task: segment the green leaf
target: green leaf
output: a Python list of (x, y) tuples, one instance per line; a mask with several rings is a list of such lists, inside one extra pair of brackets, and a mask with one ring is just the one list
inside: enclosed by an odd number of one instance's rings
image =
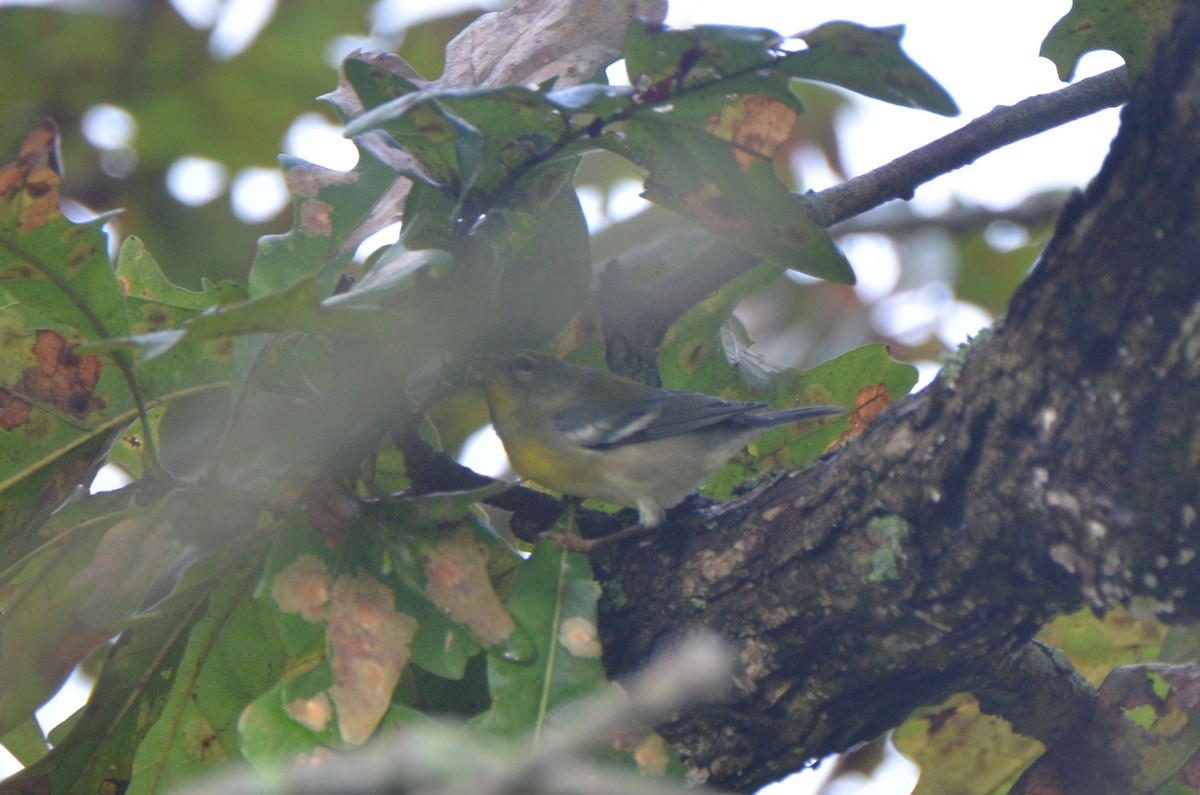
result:
[[(741, 378), (754, 386), (736, 391), (742, 399), (760, 400), (779, 408), (797, 405), (834, 404), (856, 409), (862, 404), (864, 394), (884, 405), (907, 394), (918, 379), (915, 367), (892, 360), (885, 345), (876, 344), (857, 348), (808, 370), (779, 369), (765, 366), (754, 357), (742, 353), (736, 365)], [(747, 453), (734, 459), (705, 486), (703, 493), (722, 499), (729, 497), (739, 484), (769, 469), (794, 469), (812, 462), (855, 431), (859, 421), (855, 412), (846, 420), (836, 418), (819, 423), (807, 422), (775, 428), (748, 445)]]
[[(385, 132), (404, 150), (417, 160), (419, 167), (402, 169), (401, 174), (444, 190), (449, 194), (461, 198), (469, 184), (473, 165), (477, 165), (478, 153), (482, 145), (480, 132), (436, 101), (443, 90), (430, 90), (406, 94), (365, 112), (347, 124), (345, 134), (350, 138), (378, 130)], [(463, 156), (472, 162), (462, 163)]]
[[(109, 581), (104, 566), (101, 543), (107, 536), (111, 539), (110, 552), (137, 553), (119, 538), (145, 537), (154, 509), (102, 515), (60, 534), (20, 561), (14, 562), (0, 576), (0, 589), (3, 593), (4, 638), (20, 639), (19, 643), (7, 640), (0, 647), (0, 735), (14, 729), (55, 692), (77, 662), (93, 648), (118, 633), (118, 624), (134, 613), (139, 605), (128, 606), (144, 594), (150, 583), (127, 580), (124, 575)], [(91, 598), (94, 592), (99, 599), (93, 605)]]
[(100, 339), (128, 332), (124, 299), (108, 259), (105, 236), (101, 228), (107, 219), (99, 218), (79, 225), (64, 218), (59, 204), (58, 133), (52, 122), (45, 121), (36, 126), (23, 142), (18, 160), (0, 169), (0, 286), (13, 300), (44, 321), (55, 324), (63, 333), (86, 340)]
[(55, 747), (39, 762), (6, 781), (7, 786), (43, 787), (53, 793), (90, 793), (125, 790), (133, 771), (134, 760), (143, 738), (158, 719), (172, 692), (178, 665), (186, 649), (189, 630), (205, 613), (210, 595), (228, 578), (236, 581), (258, 564), (252, 551), (260, 539), (251, 536), (227, 549), (225, 555), (215, 556), (192, 567), (168, 598), (131, 624), (110, 648), (86, 709), (77, 713), (64, 737), (55, 732)]
[(532, 654), (530, 638), (514, 623), (495, 590), (488, 567), (490, 561), (489, 546), (472, 527), (464, 526), (440, 540), (411, 537), (411, 528), (399, 542), (402, 546), (400, 565), (407, 570), (406, 587), (402, 596), (404, 603), (425, 618), (420, 628), (424, 631), (413, 642), (414, 662), (418, 662), (416, 652), (421, 651), (420, 665), (432, 673), (454, 680), (462, 676), (468, 656), (477, 650), (476, 642), (503, 657), (515, 660), (528, 659)]
[(424, 165), (424, 173), (409, 173), (415, 179), (423, 179), (442, 188), (476, 212), (485, 210), (497, 196), (575, 130), (544, 93), (516, 86), (501, 88), (461, 90), (433, 89), (407, 94), (362, 114), (347, 125), (346, 135), (352, 136), (378, 129), (385, 131)]
[[(710, 375), (707, 379), (696, 376), (701, 363), (710, 358), (713, 352), (723, 350), (719, 336), (740, 301), (774, 282), (783, 273), (783, 267), (764, 261), (726, 283), (717, 291), (685, 312), (667, 331), (659, 348), (658, 365), (665, 384), (692, 384), (691, 391), (710, 391), (722, 386), (717, 380), (720, 376)], [(727, 375), (725, 369), (717, 372)]]
[(43, 468), (74, 455), (78, 449), (131, 421), (136, 415), (127, 380), (108, 358), (80, 351), (78, 341), (53, 328), (45, 328), (19, 306), (10, 304), (0, 315), (0, 430), (0, 491), (7, 490)]
[(774, 59), (776, 49), (783, 39), (778, 33), (766, 29), (709, 25), (680, 30), (669, 30), (651, 26), (640, 20), (634, 19), (627, 30), (623, 48), (630, 83), (642, 91), (655, 92), (654, 86), (670, 81), (680, 86), (710, 81), (725, 76), (760, 68)]
[[(731, 312), (740, 300), (774, 281), (780, 270), (765, 262), (744, 273), (684, 314), (667, 332), (659, 349), (658, 365), (665, 387), (716, 394), (726, 399), (764, 402), (778, 408), (800, 405), (830, 404), (858, 408), (866, 393), (885, 395), (888, 402), (906, 395), (917, 381), (916, 368), (893, 361), (884, 345), (865, 345), (806, 371), (774, 367), (749, 352)], [(736, 457), (708, 482), (701, 492), (719, 499), (727, 499), (741, 483), (770, 468), (789, 469), (805, 465), (820, 456), (847, 431), (847, 422), (838, 420), (817, 425), (811, 422), (775, 428), (749, 445), (749, 454)]]
[(418, 618), (418, 629), (411, 645), (414, 663), (434, 674), (451, 679), (462, 678), (468, 658), (482, 645), (493, 653), (512, 660), (528, 660), (533, 654), (530, 639), (514, 622), (500, 600), (493, 583), (495, 570), (514, 555), (477, 517), (476, 502), (507, 488), (499, 482), (477, 490), (387, 500), (369, 504), (364, 509), (370, 521), (378, 524), (393, 561), (398, 604)]
[[(115, 272), (106, 254), (106, 241), (98, 222), (75, 226), (63, 217), (58, 202), (58, 174), (53, 170), (56, 136), (52, 125), (41, 125), (29, 135), (19, 160), (0, 171), (0, 292), (6, 300), (0, 315), (0, 430), (0, 508), (7, 516), (4, 535), (15, 537), (36, 525), (37, 518), (26, 513), (39, 504), (49, 512), (79, 483), (87, 483), (107, 437), (137, 416), (134, 389), (157, 400), (219, 380), (225, 375), (219, 352), (191, 350), (144, 370), (136, 383), (127, 351), (105, 347), (107, 338), (127, 336), (133, 329), (167, 327), (217, 299), (217, 292), (189, 293), (170, 286), (137, 241), (131, 243), (119, 269)], [(14, 558), (23, 546), (19, 543), (8, 550)]]
[(1157, 41), (1170, 27), (1179, 6), (1179, 0), (1073, 0), (1071, 10), (1054, 25), (1043, 41), (1039, 54), (1054, 62), (1061, 80), (1070, 81), (1083, 54), (1097, 50), (1113, 50), (1124, 59), (1129, 69), (1131, 81), (1149, 68)]
[(498, 347), (535, 347), (544, 343), (563, 327), (588, 296), (592, 267), (589, 234), (580, 203), (569, 179), (575, 168), (574, 160), (548, 164), (526, 176), (509, 191), (504, 206), (491, 212), (463, 243), (455, 255), (466, 274), (478, 274), (471, 298), (477, 327), (490, 337), (488, 345)]
[(325, 97), (341, 108), (346, 104), (337, 95), (348, 88), (353, 93), (364, 110), (369, 110), (402, 96), (421, 90), (425, 84), (404, 60), (390, 53), (380, 52), (358, 52), (346, 57), (342, 63), (343, 85), (332, 95)]
[(129, 504), (136, 489), (130, 488), (118, 492), (96, 495), (62, 510), (41, 531), (53, 537), (0, 574), (5, 637), (20, 638), (20, 643), (0, 643), (0, 734), (10, 729), (52, 695), (71, 670), (91, 649), (117, 634), (146, 610), (149, 597), (170, 589), (191, 561), (208, 555), (252, 528), (257, 514), (253, 506), (207, 504), (201, 495), (191, 502), (175, 492), (133, 510), (109, 510)]
[(47, 742), (34, 715), (30, 714), (26, 720), (0, 736), (0, 744), (14, 756), (22, 765), (27, 767), (35, 763), (45, 756), (48, 750)]
[[(330, 734), (333, 724), (333, 707), (319, 685), (309, 686), (302, 673), (290, 672), (287, 676), (250, 703), (241, 714), (238, 724), (239, 751), (248, 761), (261, 769), (268, 769), (282, 760), (302, 758), (317, 749), (337, 742), (335, 734)], [(327, 668), (323, 668), (324, 674), (328, 674)]]
[(531, 556), (520, 566), (505, 605), (516, 621), (533, 639), (536, 652), (532, 660), (513, 661), (489, 654), (489, 684), (493, 707), (473, 723), (476, 728), (503, 737), (531, 736), (535, 748), (554, 711), (596, 692), (605, 683), (596, 618), (596, 605), (601, 592), (585, 555), (569, 552), (550, 540), (537, 543)]
[(780, 47), (787, 39), (771, 30), (721, 26), (703, 26), (686, 30), (650, 29), (635, 19), (626, 33), (625, 54), (630, 82), (637, 87), (642, 101), (655, 102), (678, 99), (700, 88), (728, 84), (731, 79), (772, 77), (778, 87), (768, 91), (781, 100), (789, 77), (826, 82), (891, 103), (953, 116), (959, 112), (954, 102), (940, 85), (906, 56), (899, 45), (904, 26), (872, 28), (848, 22), (831, 22), (796, 37), (806, 42), (807, 49), (790, 53)]
[[(0, 286), (12, 299), (73, 336), (85, 340), (97, 340), (128, 333), (125, 302), (107, 254), (107, 241), (102, 229), (104, 218), (78, 225), (59, 217), (35, 229), (21, 232), (16, 219), (0, 223)], [(0, 219), (7, 213), (0, 205)]]
[(323, 297), (330, 295), (361, 240), (360, 227), (369, 222), (377, 204), (394, 181), (394, 172), (373, 158), (361, 157), (352, 171), (336, 171), (312, 164), (295, 157), (281, 156), (280, 161), (288, 188), (293, 197), (293, 228), (285, 234), (265, 236), (259, 240), (258, 252), (250, 272), (248, 292), (252, 298), (261, 298), (284, 291), (307, 278), (316, 278), (316, 292)]
[(220, 583), (210, 598), (204, 616), (192, 628), (169, 695), (158, 718), (140, 743), (134, 763), (135, 774), (127, 795), (165, 792), (190, 778), (210, 772), (240, 756), (236, 729), (240, 713), (254, 698), (278, 679), (280, 671), (292, 662), (281, 642), (273, 611), (265, 610), (251, 597), (260, 575), (260, 557), (248, 556), (241, 564), (222, 574)]
[(0, 434), (0, 466), (8, 477), (0, 483), (0, 547), (9, 559), (15, 559), (29, 551), (43, 540), (38, 534), (39, 526), (57, 509), (76, 493), (81, 483), (90, 483), (103, 461), (106, 450), (106, 437), (97, 434), (77, 442), (79, 446), (72, 446), (73, 439), (69, 437), (62, 446), (42, 458), (23, 463), (19, 458), (24, 452), (21, 445), (15, 445), (16, 461), (11, 450), (4, 443), (6, 437)]
[(453, 259), (449, 253), (438, 249), (408, 250), (401, 245), (391, 245), (373, 263), (370, 269), (346, 291), (327, 298), (323, 303), (328, 307), (341, 307), (375, 309), (390, 303), (394, 297), (416, 288), (419, 273), (436, 278), (430, 271), (440, 271), (444, 273), (453, 263)]
[(960, 112), (950, 95), (923, 70), (908, 58), (898, 44), (905, 30), (903, 26), (871, 28), (847, 22), (829, 22), (799, 36), (808, 45), (807, 49), (781, 59), (778, 66), (780, 72), (791, 76), (834, 84), (864, 95), (902, 106), (926, 110), (945, 116), (955, 116)]
[[(126, 296), (132, 334), (156, 339), (176, 335), (182, 327), (205, 312), (244, 297), (238, 289), (228, 284), (218, 286), (204, 279), (202, 291), (191, 291), (173, 284), (163, 274), (158, 264), (139, 239), (130, 236), (122, 245), (117, 264), (117, 278)], [(232, 377), (232, 352), (227, 340), (202, 339), (173, 347), (163, 355), (144, 357), (135, 362), (135, 372), (144, 397), (149, 404), (172, 401), (196, 392), (224, 387)], [(145, 440), (146, 430), (139, 426), (136, 432)]]
[(226, 284), (219, 286), (206, 279), (202, 279), (202, 291), (193, 291), (177, 286), (167, 279), (156, 261), (139, 238), (130, 235), (122, 243), (117, 261), (116, 278), (121, 290), (125, 294), (130, 316), (141, 319), (130, 322), (131, 333), (142, 333), (181, 326), (181, 317), (171, 310), (190, 310), (185, 317), (232, 299), (241, 297), (236, 287)]
[(310, 276), (301, 279), (279, 292), (265, 293), (262, 297), (228, 304), (215, 311), (197, 316), (180, 329), (150, 333), (109, 341), (111, 345), (135, 347), (143, 350), (143, 360), (153, 360), (184, 344), (204, 342), (232, 337), (281, 332), (305, 332), (338, 336), (361, 336), (369, 333), (369, 324), (378, 313), (379, 306), (342, 307), (342, 300), (323, 304), (318, 298), (316, 279)]
[(540, 163), (575, 129), (543, 93), (520, 87), (505, 87), (460, 94), (452, 92), (439, 98), (441, 104), (482, 134), (481, 146), (469, 171), (469, 186), (474, 196), (482, 197), (474, 207), (482, 211), (492, 204), (491, 197), (497, 196), (519, 179), (534, 165)]
[(683, 128), (641, 115), (627, 123), (623, 142), (607, 137), (600, 142), (647, 168), (646, 197), (698, 223), (714, 235), (774, 263), (838, 283), (853, 284), (854, 277), (852, 269), (825, 229), (812, 222), (769, 163), (756, 156), (743, 157), (723, 139), (707, 132)]
[(99, 221), (76, 225), (63, 218), (58, 200), (57, 137), (52, 123), (38, 125), (23, 144), (19, 160), (0, 170), (0, 297), (5, 298), (0, 317), (0, 428), (0, 491), (120, 421), (121, 407), (129, 407), (128, 386), (118, 367), (93, 355), (79, 355), (78, 343), (128, 333), (125, 302), (106, 252), (106, 241)]

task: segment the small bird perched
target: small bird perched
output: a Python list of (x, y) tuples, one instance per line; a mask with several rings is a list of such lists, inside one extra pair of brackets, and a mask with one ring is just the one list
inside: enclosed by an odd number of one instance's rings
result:
[(517, 473), (565, 495), (595, 499), (637, 509), (640, 523), (617, 534), (621, 537), (662, 524), (666, 509), (677, 505), (752, 440), (774, 426), (845, 413), (839, 406), (810, 406), (768, 411), (766, 404), (728, 401), (706, 394), (655, 388), (615, 375), (567, 363), (534, 350), (507, 353), (474, 358), (473, 365), (481, 373), (492, 422)]

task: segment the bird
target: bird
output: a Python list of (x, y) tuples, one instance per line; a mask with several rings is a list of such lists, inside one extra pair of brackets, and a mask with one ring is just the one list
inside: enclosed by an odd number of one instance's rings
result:
[(610, 536), (577, 543), (574, 548), (585, 549), (662, 525), (668, 508), (676, 506), (725, 465), (730, 458), (759, 435), (779, 425), (845, 414), (844, 406), (818, 405), (772, 410), (764, 403), (730, 401), (702, 393), (651, 387), (614, 374), (574, 365), (537, 351), (519, 350), (472, 357), (471, 365), (480, 373), (492, 423), (517, 474), (548, 488), (576, 498), (598, 500), (638, 510), (638, 523)]

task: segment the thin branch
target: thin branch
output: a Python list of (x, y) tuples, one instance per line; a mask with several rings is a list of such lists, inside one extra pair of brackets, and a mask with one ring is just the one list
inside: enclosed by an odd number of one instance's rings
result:
[(868, 173), (809, 196), (810, 216), (826, 228), (860, 214), (889, 200), (911, 198), (917, 186), (971, 163), (980, 157), (1002, 147), (1125, 102), (1130, 92), (1126, 69), (1122, 66), (1051, 93), (1030, 97), (1011, 106), (1000, 106), (953, 132)]
[[(999, 106), (957, 130), (879, 168), (831, 188), (805, 196), (804, 206), (813, 219), (826, 227), (841, 223), (894, 199), (909, 199), (919, 185), (970, 163), (993, 150), (1125, 102), (1130, 90), (1125, 67), (1120, 67), (1051, 93), (1030, 97), (1011, 106)], [(695, 296), (706, 296), (759, 262), (755, 257), (719, 242), (697, 260), (698, 267), (688, 270), (686, 281), (672, 273), (649, 288), (648, 304), (659, 309), (653, 324), (664, 328), (695, 303)]]

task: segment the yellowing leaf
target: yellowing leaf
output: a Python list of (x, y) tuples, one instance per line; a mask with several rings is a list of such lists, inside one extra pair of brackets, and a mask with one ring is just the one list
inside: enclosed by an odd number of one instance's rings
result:
[(913, 795), (935, 795), (941, 793), (960, 795), (990, 795), (1012, 780), (1041, 753), (1043, 746), (1035, 740), (1016, 734), (1005, 720), (980, 713), (977, 701), (966, 696), (955, 696), (943, 706), (910, 719), (896, 730), (893, 739), (897, 749), (920, 766), (921, 774)]

